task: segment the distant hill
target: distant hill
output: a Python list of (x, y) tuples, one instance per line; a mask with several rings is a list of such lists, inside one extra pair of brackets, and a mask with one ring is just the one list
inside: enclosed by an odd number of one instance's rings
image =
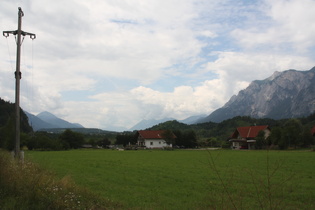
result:
[(234, 131), (238, 127), (242, 126), (261, 125), (268, 125), (271, 127), (282, 125), (285, 120), (276, 120), (272, 119), (264, 118), (257, 119), (246, 116), (239, 116), (220, 122), (221, 123), (210, 122), (195, 124), (188, 125), (177, 121), (176, 120), (164, 122), (147, 129), (150, 130), (168, 130), (177, 131), (175, 130), (185, 131), (194, 130), (199, 137), (200, 138), (204, 138), (215, 137), (221, 140), (226, 140)]
[[(10, 102), (8, 102), (0, 98), (0, 128), (3, 127), (5, 127), (9, 120), (11, 120), (14, 125), (15, 121), (15, 104)], [(20, 122), (21, 127), (21, 131), (27, 133), (32, 131), (32, 129), (28, 122), (27, 117), (25, 114), (22, 109), (20, 109), (20, 113), (21, 123)]]
[(53, 125), (46, 122), (42, 120), (34, 115), (27, 112), (25, 112), (28, 117), (29, 123), (32, 127), (34, 131), (41, 130), (39, 129), (46, 128), (54, 128), (54, 126)]
[(183, 120), (179, 120), (179, 122), (184, 123), (189, 125), (191, 124), (195, 124), (197, 121), (202, 119), (206, 117), (206, 115), (195, 115), (197, 116), (192, 116), (187, 118)]
[(177, 121), (178, 120), (170, 120), (172, 121), (168, 121), (161, 123), (160, 123), (151, 127), (152, 128), (148, 128), (148, 130), (186, 130), (191, 128), (190, 125), (185, 124)]
[(294, 118), (307, 116), (315, 112), (315, 67), (308, 71), (289, 70), (282, 72), (276, 72), (270, 77), (263, 80), (257, 80), (252, 82), (245, 90), (241, 90), (237, 96), (233, 96), (223, 107), (216, 110), (204, 119), (197, 121), (199, 123), (212, 121), (213, 122), (218, 122), (238, 116), (249, 116), (253, 118), (270, 118), (275, 119)]
[[(237, 116), (230, 119), (225, 120), (219, 123), (211, 122), (187, 125), (188, 124), (181, 123), (175, 120), (171, 121), (164, 122), (147, 129), (148, 130), (170, 130), (174, 131), (179, 130), (183, 132), (192, 130), (196, 132), (197, 135), (200, 139), (213, 137), (219, 140), (224, 140), (228, 139), (233, 132), (234, 132), (237, 127), (249, 126), (260, 125), (268, 125), (272, 129), (276, 127), (282, 127), (291, 119), (281, 119), (277, 120), (268, 118), (252, 118), (248, 116)], [(305, 128), (310, 130), (314, 127), (315, 123), (315, 113), (314, 113), (306, 117), (301, 118), (297, 118)]]
[[(162, 118), (164, 119), (157, 120), (153, 119), (147, 120), (143, 120), (138, 123), (128, 130), (134, 131), (132, 130), (144, 130), (151, 127), (165, 122), (170, 121), (176, 120), (176, 119), (172, 118)], [(199, 115), (195, 116), (192, 116), (187, 118), (183, 120), (177, 120), (177, 121), (181, 123), (188, 124), (193, 124), (200, 119), (202, 119), (207, 116), (205, 115)]]
[(173, 118), (166, 118), (158, 120), (153, 119), (147, 120), (142, 120), (138, 123), (129, 129), (129, 130), (133, 131), (134, 130), (143, 130), (158, 124), (161, 123), (172, 120), (176, 120)]
[(96, 135), (109, 135), (107, 134), (117, 135), (118, 132), (113, 131), (109, 131), (96, 128), (44, 128), (40, 130), (43, 131), (45, 131), (51, 133), (58, 133), (56, 134), (62, 133), (67, 129), (69, 129), (73, 131), (74, 132), (85, 134)]
[(44, 112), (42, 112), (37, 115), (36, 116), (26, 112), (27, 115), (29, 120), (29, 124), (33, 127), (34, 131), (42, 130), (43, 129), (62, 128), (84, 128), (83, 126), (77, 123), (71, 123), (62, 119), (57, 117), (51, 113), (46, 111)]

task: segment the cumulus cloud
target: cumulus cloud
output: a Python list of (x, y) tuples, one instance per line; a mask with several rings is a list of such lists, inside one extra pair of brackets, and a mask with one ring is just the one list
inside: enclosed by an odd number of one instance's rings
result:
[[(236, 94), (241, 90), (247, 87), (251, 81), (256, 80), (261, 80), (266, 78), (273, 74), (273, 72), (277, 71), (281, 71), (291, 69), (307, 70), (314, 64), (314, 60), (307, 57), (301, 56), (296, 56), (277, 54), (256, 53), (226, 52), (218, 52), (218, 59), (213, 62), (208, 62), (206, 68), (208, 71), (215, 72), (218, 76), (220, 83), (224, 84), (222, 88), (223, 94), (228, 97), (232, 95)], [(229, 100), (226, 97), (225, 100)]]
[(265, 15), (271, 19), (267, 23), (254, 25), (248, 28), (237, 28), (232, 32), (232, 36), (239, 41), (240, 45), (247, 48), (255, 48), (264, 46), (264, 48), (269, 47), (266, 49), (275, 51), (289, 49), (296, 51), (296, 50), (300, 53), (304, 53), (315, 44), (313, 37), (315, 33), (315, 27), (313, 23), (315, 18), (314, 7), (315, 9), (315, 2), (311, 0), (283, 0), (275, 1), (269, 0), (265, 2)]
[[(21, 1), (4, 0), (0, 9), (0, 30), (14, 30), (17, 26), (17, 7), (21, 6), (25, 14), (23, 18), (23, 30), (37, 34), (37, 40), (31, 41), (26, 37), (22, 46), (22, 57), (21, 106), (35, 114), (42, 111), (49, 111), (72, 122), (77, 122), (87, 127), (96, 127), (120, 130), (131, 127), (142, 119), (158, 119), (169, 117), (180, 119), (199, 114), (209, 114), (226, 103), (232, 95), (245, 88), (253, 80), (266, 78), (274, 72), (289, 69), (307, 70), (314, 66), (314, 2), (310, 0), (249, 1), (219, 0), (176, 0), (162, 1), (152, 0), (144, 1), (140, 0), (124, 1), (107, 0), (77, 1), (72, 0), (66, 1), (57, 0), (53, 2), (47, 0)], [(0, 40), (0, 97), (14, 102), (15, 42), (13, 36)]]

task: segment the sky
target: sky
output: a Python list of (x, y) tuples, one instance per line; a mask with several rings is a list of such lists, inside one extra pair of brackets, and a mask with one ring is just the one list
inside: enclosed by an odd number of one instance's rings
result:
[[(47, 111), (69, 122), (78, 123), (88, 128), (99, 128), (107, 130), (123, 131), (130, 128), (142, 120), (173, 118), (180, 120), (197, 115), (208, 115), (213, 111), (223, 106), (231, 97), (247, 87), (252, 80), (261, 80), (270, 76), (276, 71), (280, 72), (289, 69), (308, 70), (315, 66), (315, 0), (88, 0), (1, 0), (0, 13), (0, 31), (17, 31), (18, 7), (22, 8), (24, 15), (22, 19), (22, 30), (36, 34), (36, 39), (32, 40), (26, 35), (23, 41), (21, 51), (21, 70), (22, 74), (20, 104), (23, 109), (35, 115), (43, 111)], [(16, 45), (14, 34), (8, 37), (0, 36), (0, 98), (11, 102), (15, 102), (15, 82), (14, 73), (16, 66)]]

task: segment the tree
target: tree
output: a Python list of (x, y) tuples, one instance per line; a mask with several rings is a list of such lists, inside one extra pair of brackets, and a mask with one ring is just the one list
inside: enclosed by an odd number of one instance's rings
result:
[(168, 145), (172, 145), (173, 146), (175, 142), (176, 137), (171, 130), (166, 130), (161, 134), (162, 136), (162, 137)]
[(26, 146), (27, 148), (27, 142), (30, 141), (31, 137), (30, 135), (25, 133), (21, 133), (20, 137), (21, 143), (21, 147), (22, 147)]
[(9, 117), (5, 126), (0, 129), (0, 147), (1, 147), (8, 150), (13, 150), (13, 149), (15, 145), (15, 140), (14, 142), (15, 136), (15, 123), (13, 118), (11, 117)]
[(105, 137), (101, 140), (97, 141), (97, 145), (102, 147), (106, 147), (106, 146), (111, 144), (110, 140), (106, 137)]
[(176, 135), (175, 144), (179, 146), (183, 146), (187, 148), (193, 148), (197, 146), (197, 136), (194, 130), (182, 131), (176, 130), (172, 132)]
[(45, 132), (37, 132), (32, 135), (25, 135), (24, 138), (21, 137), (22, 142), (25, 147), (26, 145), (28, 149), (31, 150), (60, 150), (65, 149), (60, 139), (56, 138), (54, 138), (49, 134)]
[(256, 141), (255, 148), (258, 149), (262, 149), (266, 147), (266, 145), (265, 132), (261, 130), (260, 132), (259, 130), (259, 132), (256, 138), (255, 137)]
[(97, 146), (96, 145), (96, 143), (95, 139), (92, 138), (88, 140), (88, 143), (93, 147)]
[(182, 136), (182, 140), (183, 146), (187, 147), (188, 148), (193, 148), (197, 146), (198, 145), (197, 142), (197, 137), (196, 133), (192, 130), (188, 130), (190, 131), (185, 131)]
[(271, 145), (278, 145), (278, 144), (281, 139), (283, 130), (282, 132), (282, 129), (279, 127), (274, 127), (272, 130), (272, 131), (269, 137), (268, 136)]
[(288, 142), (287, 143), (289, 147), (293, 146), (296, 148), (301, 140), (302, 126), (301, 122), (297, 119), (291, 119), (287, 121), (284, 126), (284, 133), (283, 133), (285, 137), (286, 137)]
[(182, 137), (182, 131), (178, 130), (174, 130), (172, 131), (176, 137), (175, 142), (174, 144), (178, 146), (183, 146), (181, 141)]
[(311, 129), (307, 126), (306, 125), (303, 129), (303, 130), (301, 134), (301, 141), (299, 142), (299, 146), (304, 147), (309, 147), (315, 143), (314, 141), (314, 137), (312, 135), (310, 131)]
[(84, 142), (84, 138), (82, 134), (80, 133), (74, 132), (69, 129), (67, 129), (60, 135), (59, 139), (60, 138), (65, 149), (75, 149), (81, 147)]
[(207, 145), (204, 146), (215, 147), (220, 147), (222, 144), (222, 142), (218, 140), (216, 139), (218, 138), (212, 137), (211, 137), (207, 139)]
[(137, 140), (135, 137), (136, 136), (132, 133), (130, 134), (124, 133), (126, 134), (121, 134), (116, 136), (116, 144), (120, 145), (121, 143), (124, 146), (128, 145), (129, 143), (132, 144), (136, 144)]

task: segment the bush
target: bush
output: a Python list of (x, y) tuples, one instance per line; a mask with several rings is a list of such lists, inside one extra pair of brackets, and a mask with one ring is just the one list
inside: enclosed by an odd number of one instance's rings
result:
[(84, 136), (80, 133), (71, 131), (70, 129), (66, 129), (59, 137), (62, 143), (64, 148), (67, 149), (76, 149), (81, 147), (84, 142)]
[(161, 149), (165, 150), (170, 151), (174, 150), (174, 148), (169, 146), (166, 146)]
[(232, 144), (231, 146), (231, 142), (227, 141), (223, 142), (222, 143), (222, 148), (228, 149), (226, 148), (231, 148)]

